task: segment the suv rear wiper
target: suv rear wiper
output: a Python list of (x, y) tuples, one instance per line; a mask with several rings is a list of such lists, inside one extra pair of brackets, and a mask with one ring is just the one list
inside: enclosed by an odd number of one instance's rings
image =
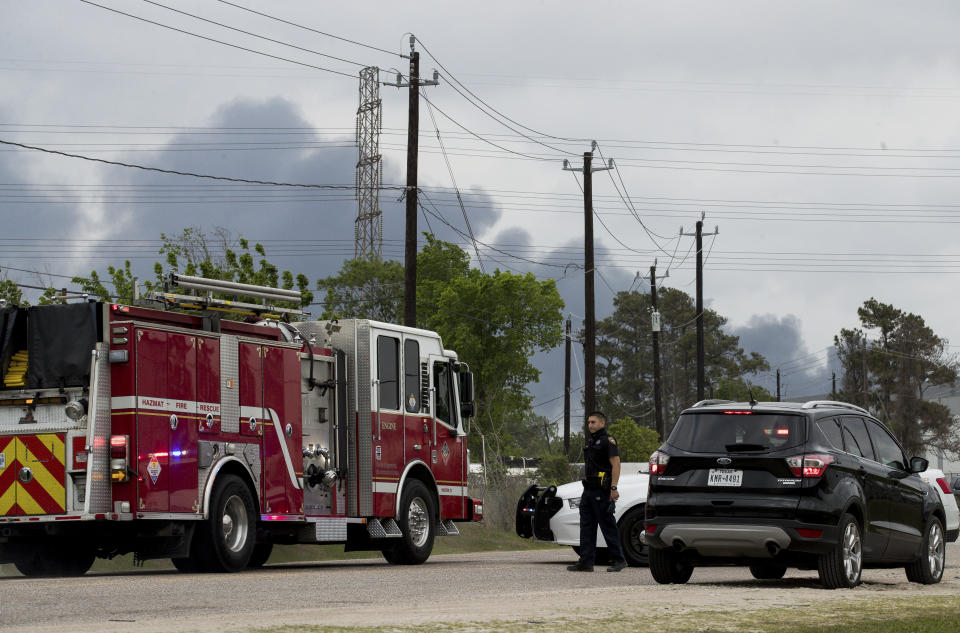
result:
[(728, 444), (724, 446), (728, 452), (751, 451), (758, 451), (767, 449), (767, 446), (756, 444), (742, 443), (737, 444)]

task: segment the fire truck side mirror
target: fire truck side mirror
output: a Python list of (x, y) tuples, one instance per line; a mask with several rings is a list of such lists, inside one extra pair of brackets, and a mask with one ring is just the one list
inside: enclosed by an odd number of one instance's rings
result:
[(458, 374), (461, 409), (461, 417), (466, 418), (470, 418), (475, 414), (474, 393), (474, 384), (472, 372), (466, 371), (462, 371)]

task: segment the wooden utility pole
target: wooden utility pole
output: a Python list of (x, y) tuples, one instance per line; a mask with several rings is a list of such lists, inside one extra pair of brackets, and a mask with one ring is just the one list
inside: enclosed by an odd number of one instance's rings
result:
[(568, 315), (565, 328), (565, 369), (564, 388), (563, 411), (563, 437), (564, 455), (569, 455), (570, 443), (570, 390), (571, 368), (571, 321)]
[(409, 78), (407, 82), (402, 82), (402, 77), (398, 72), (396, 84), (384, 82), (384, 86), (409, 87), (407, 168), (406, 191), (405, 264), (404, 293), (404, 325), (416, 328), (416, 268), (418, 231), (417, 224), (418, 202), (418, 172), (419, 106), (419, 89), (421, 85), (438, 85), (438, 74), (435, 70), (433, 80), (421, 80), (419, 72), (419, 54), (415, 49), (416, 37), (410, 35)]
[[(705, 372), (705, 360), (703, 318), (703, 251), (702, 246), (704, 213), (697, 222), (694, 235), (696, 239), (696, 314), (697, 370), (697, 401), (704, 400)], [(717, 235), (719, 229), (715, 229), (710, 235)], [(681, 231), (681, 235), (687, 235)]]
[[(593, 155), (592, 151), (583, 154), (584, 230), (585, 253), (584, 258), (585, 278), (584, 282), (585, 302), (584, 337), (583, 341), (584, 359), (584, 418), (596, 409), (595, 346), (595, 312), (593, 226), (592, 187), (592, 172), (612, 169), (612, 158), (607, 166), (593, 167), (592, 162)], [(582, 171), (579, 169), (570, 167), (568, 161), (564, 160), (563, 169), (569, 171)], [(597, 142), (592, 143), (594, 149)]]
[(779, 402), (781, 401), (781, 379), (780, 370), (779, 367), (776, 371), (776, 401)]
[(650, 268), (651, 306), (651, 322), (653, 357), (654, 396), (656, 429), (660, 442), (664, 441), (666, 435), (663, 414), (661, 396), (660, 358), (659, 335), (661, 328), (661, 318), (657, 306), (656, 265), (656, 261)]

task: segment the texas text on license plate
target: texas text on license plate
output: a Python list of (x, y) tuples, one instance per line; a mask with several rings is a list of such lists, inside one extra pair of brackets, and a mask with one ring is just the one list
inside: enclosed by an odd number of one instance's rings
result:
[(743, 471), (732, 469), (710, 469), (708, 477), (708, 486), (725, 486), (738, 487), (742, 485)]

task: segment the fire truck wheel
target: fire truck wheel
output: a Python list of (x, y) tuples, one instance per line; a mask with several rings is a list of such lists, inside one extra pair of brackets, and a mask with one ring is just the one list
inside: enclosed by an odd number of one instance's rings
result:
[(433, 498), (425, 485), (418, 480), (411, 480), (405, 485), (402, 495), (397, 520), (402, 534), (400, 538), (391, 539), (392, 544), (382, 550), (385, 559), (392, 564), (415, 565), (424, 563), (432, 551), (436, 530), (436, 513)]
[(33, 549), (17, 558), (14, 562), (16, 568), (24, 575), (30, 577), (44, 577), (77, 576), (85, 574), (91, 567), (95, 559), (94, 550), (78, 546), (73, 548), (65, 546), (43, 549)]
[(273, 543), (265, 542), (259, 542), (255, 544), (250, 560), (247, 565), (248, 568), (260, 568), (268, 561), (273, 549)]
[(211, 500), (209, 518), (198, 527), (194, 537), (195, 557), (202, 571), (211, 572), (236, 572), (245, 568), (253, 553), (255, 542), (255, 527), (258, 516), (256, 503), (250, 490), (244, 481), (237, 476), (228, 474), (221, 477), (216, 484)]

